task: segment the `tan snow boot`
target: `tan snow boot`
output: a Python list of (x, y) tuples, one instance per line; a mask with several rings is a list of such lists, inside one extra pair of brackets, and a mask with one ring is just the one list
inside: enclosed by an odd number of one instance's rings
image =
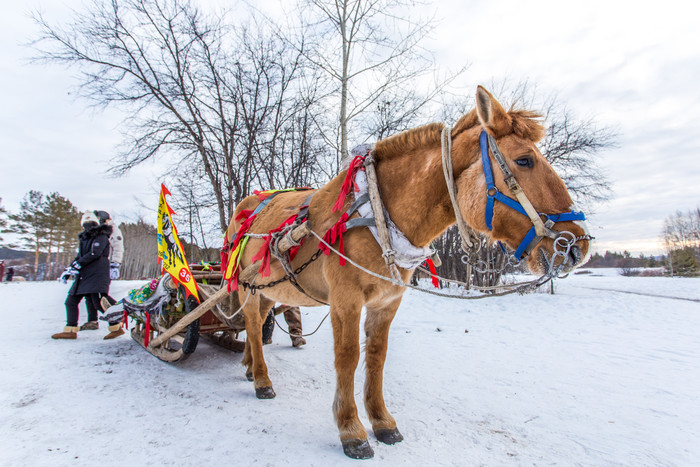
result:
[(111, 332), (105, 336), (104, 339), (105, 340), (113, 339), (120, 336), (124, 334), (125, 332), (122, 328), (122, 323), (120, 322), (109, 326), (108, 329)]
[(76, 339), (79, 328), (76, 326), (65, 326), (63, 332), (57, 333), (50, 336), (54, 339)]
[(102, 297), (100, 300), (100, 304), (103, 310), (104, 311), (105, 311), (112, 306), (112, 305), (106, 297)]
[(80, 331), (89, 330), (95, 330), (99, 329), (99, 322), (97, 321), (88, 321), (81, 326), (80, 327)]

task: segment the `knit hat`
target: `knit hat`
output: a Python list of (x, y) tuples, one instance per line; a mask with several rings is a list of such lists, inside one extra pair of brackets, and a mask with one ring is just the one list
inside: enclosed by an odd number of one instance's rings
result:
[(99, 223), (101, 224), (105, 224), (110, 218), (110, 214), (105, 211), (98, 210), (94, 211), (95, 215), (99, 218)]
[(83, 226), (87, 223), (91, 222), (97, 224), (95, 225), (99, 225), (99, 220), (94, 211), (85, 211), (82, 216), (81, 221), (81, 225)]

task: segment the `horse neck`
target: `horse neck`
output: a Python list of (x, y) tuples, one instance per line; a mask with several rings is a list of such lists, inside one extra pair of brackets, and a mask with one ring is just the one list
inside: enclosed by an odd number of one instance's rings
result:
[[(397, 157), (380, 159), (377, 165), (377, 173), (382, 199), (391, 219), (413, 244), (420, 247), (427, 245), (457, 221), (454, 212), (447, 188), (442, 166), (441, 148), (437, 146), (412, 151)], [(455, 179), (478, 158), (478, 138), (469, 138), (464, 131), (453, 141), (452, 156)]]

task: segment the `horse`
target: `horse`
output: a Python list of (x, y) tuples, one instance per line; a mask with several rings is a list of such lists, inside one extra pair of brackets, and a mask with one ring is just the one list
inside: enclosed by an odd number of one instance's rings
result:
[[(507, 245), (511, 249), (524, 249), (521, 245), (540, 218), (548, 219), (548, 235), (537, 235), (529, 241), (525, 261), (532, 272), (541, 273), (555, 260), (562, 271), (571, 270), (586, 260), (590, 240), (583, 216), (570, 215), (573, 203), (564, 183), (535, 145), (546, 134), (538, 114), (524, 110), (506, 110), (487, 90), (479, 86), (476, 93), (476, 107), (461, 117), (450, 131), (442, 123), (433, 123), (398, 134), (377, 142), (372, 152), (377, 182), (386, 215), (415, 248), (424, 250), (461, 216), (469, 227)], [(262, 323), (270, 308), (277, 302), (299, 306), (329, 305), (334, 343), (336, 386), (333, 410), (344, 452), (349, 458), (370, 459), (374, 453), (358, 415), (354, 394), (354, 376), (360, 355), (360, 324), (362, 308), (367, 309), (364, 328), (366, 380), (364, 390), (364, 405), (376, 439), (385, 444), (395, 444), (403, 439), (394, 418), (386, 408), (383, 396), (383, 373), (391, 323), (400, 305), (405, 288), (396, 282), (387, 281), (346, 263), (343, 257), (380, 276), (389, 276), (390, 270), (383, 250), (368, 227), (342, 228), (343, 222), (358, 218), (359, 214), (348, 209), (356, 200), (352, 175), (363, 171), (354, 164), (322, 187), (312, 191), (286, 191), (273, 198), (261, 209), (261, 197), (252, 195), (240, 201), (226, 234), (227, 242), (240, 237), (242, 227), (248, 234), (248, 243), (237, 259), (239, 268), (246, 268), (264, 256), (267, 247), (264, 234), (276, 230), (304, 210), (313, 232), (336, 245), (332, 251), (311, 235), (298, 248), (291, 263), (295, 280), (283, 280), (291, 274), (279, 258), (268, 258), (268, 264), (261, 267), (251, 294), (250, 283), (233, 284), (243, 304), (247, 336), (243, 362), (248, 379), (254, 382), (256, 397), (263, 399), (276, 397), (263, 356)], [(516, 179), (534, 209), (536, 219), (509, 205), (502, 194), (508, 193)], [(443, 133), (447, 133), (451, 144), (449, 151), (456, 190), (456, 207), (451, 200), (441, 162)], [(572, 235), (566, 257), (557, 256), (555, 243), (563, 231)], [(396, 267), (402, 281), (407, 284), (416, 267)], [(489, 161), (495, 161), (514, 177), (495, 176)], [(491, 154), (484, 152), (483, 143), (486, 138), (493, 143)], [(500, 161), (493, 152), (501, 152)]]

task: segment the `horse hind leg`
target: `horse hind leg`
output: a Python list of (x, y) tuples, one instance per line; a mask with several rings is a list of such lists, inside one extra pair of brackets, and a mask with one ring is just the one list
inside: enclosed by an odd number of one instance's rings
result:
[(386, 408), (383, 396), (383, 372), (387, 352), (389, 328), (401, 301), (400, 297), (390, 304), (381, 308), (367, 307), (365, 326), (366, 340), (365, 346), (366, 370), (366, 376), (364, 392), (365, 407), (376, 437), (379, 441), (390, 445), (402, 441), (403, 437), (397, 428), (396, 421)]
[(247, 338), (242, 362), (246, 369), (246, 377), (254, 382), (256, 396), (260, 399), (273, 399), (276, 395), (269, 377), (263, 354), (262, 333), (263, 315), (266, 316), (268, 311), (274, 303), (258, 294), (250, 297), (248, 301), (243, 308)]

